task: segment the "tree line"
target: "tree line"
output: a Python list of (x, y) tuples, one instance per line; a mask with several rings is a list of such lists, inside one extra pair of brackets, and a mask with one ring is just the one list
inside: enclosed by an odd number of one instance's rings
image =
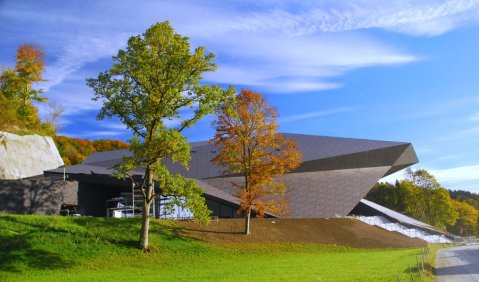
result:
[(73, 165), (82, 163), (91, 153), (124, 149), (128, 149), (128, 144), (122, 141), (117, 140), (101, 139), (91, 141), (87, 139), (74, 138), (63, 136), (54, 136), (53, 139), (62, 158), (66, 166), (67, 165)]
[(448, 190), (440, 185), (433, 175), (423, 169), (419, 169), (415, 171), (408, 169), (404, 180), (396, 181), (395, 185), (388, 183), (377, 183), (366, 196), (367, 199), (391, 209), (405, 214), (443, 230), (462, 236), (474, 236), (478, 234), (479, 200), (479, 195), (465, 191), (454, 191)]

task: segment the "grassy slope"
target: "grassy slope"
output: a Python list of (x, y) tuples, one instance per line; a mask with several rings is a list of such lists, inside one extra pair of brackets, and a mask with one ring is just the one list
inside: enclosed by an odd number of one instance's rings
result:
[(192, 237), (215, 243), (234, 242), (239, 243), (284, 242), (324, 244), (348, 246), (356, 248), (393, 248), (416, 247), (425, 247), (428, 245), (424, 241), (407, 237), (395, 232), (389, 232), (378, 227), (368, 225), (357, 220), (349, 218), (334, 218), (330, 219), (320, 218), (303, 218), (259, 219), (253, 218), (251, 225), (251, 234), (248, 236), (242, 236), (238, 234), (244, 232), (244, 221), (236, 219), (223, 219), (218, 222), (213, 222), (207, 226), (202, 226), (190, 221), (181, 221), (178, 224), (186, 228), (185, 234)]
[(151, 241), (155, 248), (148, 255), (135, 249), (139, 225), (138, 219), (118, 219), (0, 215), (0, 281), (135, 281), (140, 279), (144, 281), (204, 281), (208, 280), (239, 281), (394, 281), (398, 273), (404, 282), (409, 275), (406, 271), (409, 265), (415, 265), (415, 256), (420, 253), (420, 249), (357, 249), (332, 245), (277, 243), (213, 243), (182, 237), (172, 222), (164, 221), (152, 221)]

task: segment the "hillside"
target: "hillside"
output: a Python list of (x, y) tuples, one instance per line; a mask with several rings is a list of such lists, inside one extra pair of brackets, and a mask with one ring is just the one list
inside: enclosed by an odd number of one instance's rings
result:
[[(378, 232), (372, 226), (362, 230), (363, 224), (356, 224), (346, 220), (330, 220), (335, 224), (311, 221), (280, 220), (275, 227), (266, 229), (271, 220), (254, 220), (253, 225), (253, 234), (247, 242), (232, 238), (245, 238), (240, 234), (229, 234), (233, 230), (221, 231), (225, 228), (237, 228), (242, 221), (222, 220), (209, 226), (205, 233), (216, 234), (209, 237), (211, 242), (191, 238), (198, 226), (188, 222), (179, 223), (163, 220), (152, 220), (150, 232), (150, 242), (154, 249), (149, 253), (144, 253), (136, 249), (141, 219), (125, 219), (23, 215), (0, 215), (0, 281), (138, 281), (141, 276), (142, 281), (347, 281), (355, 280), (368, 281), (395, 281), (398, 275), (404, 282), (411, 278), (407, 267), (415, 265), (420, 248), (392, 249), (364, 249), (345, 246), (303, 243), (317, 241), (333, 243), (330, 239), (314, 239), (313, 237), (326, 238), (325, 234), (332, 234), (330, 229), (344, 225), (341, 230), (349, 235), (356, 234), (357, 238), (345, 236), (334, 243), (350, 241), (358, 246), (360, 240), (376, 241), (373, 235), (398, 240), (397, 236), (387, 237), (390, 233)], [(356, 231), (348, 232), (347, 229), (367, 232), (360, 237)], [(386, 239), (375, 245), (392, 246), (385, 243)], [(417, 269), (413, 268), (415, 279), (419, 279)], [(321, 223), (311, 230), (307, 225)], [(297, 236), (303, 231), (310, 235)], [(322, 233), (312, 237), (316, 231)], [(291, 230), (301, 226), (301, 230)]]
[(368, 225), (354, 219), (344, 218), (338, 218), (324, 219), (320, 218), (310, 219), (263, 219), (252, 219), (251, 232), (253, 233), (247, 236), (240, 234), (244, 227), (244, 221), (237, 219), (222, 219), (217, 222), (212, 222), (207, 226), (203, 226), (194, 222), (183, 221), (177, 224), (187, 229), (181, 234), (199, 239), (216, 243), (269, 243), (273, 242), (290, 243), (296, 243), (336, 245), (347, 246), (357, 248), (389, 248), (422, 247), (427, 246), (424, 241), (417, 239), (412, 239), (395, 232), (389, 232), (377, 227)]
[(65, 165), (73, 165), (81, 163), (88, 157), (91, 153), (124, 149), (128, 149), (128, 144), (122, 141), (117, 140), (103, 139), (92, 140), (76, 138), (73, 138), (65, 136), (54, 136), (53, 138)]

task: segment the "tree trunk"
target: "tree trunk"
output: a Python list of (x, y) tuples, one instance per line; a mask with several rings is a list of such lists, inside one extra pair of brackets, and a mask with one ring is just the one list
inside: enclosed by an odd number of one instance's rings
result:
[(150, 201), (153, 191), (153, 177), (148, 167), (146, 171), (147, 183), (147, 185), (146, 198), (144, 194), (143, 201), (143, 205), (142, 222), (140, 238), (140, 249), (144, 251), (149, 251), (148, 234), (149, 236), (149, 221), (150, 209), (151, 201)]
[(248, 209), (245, 219), (245, 234), (248, 235), (250, 234), (250, 224), (251, 212), (251, 208), (248, 208)]
[(140, 249), (144, 251), (148, 251), (149, 249), (148, 239), (149, 225), (149, 213), (150, 205), (145, 199), (143, 205), (142, 222), (140, 238)]

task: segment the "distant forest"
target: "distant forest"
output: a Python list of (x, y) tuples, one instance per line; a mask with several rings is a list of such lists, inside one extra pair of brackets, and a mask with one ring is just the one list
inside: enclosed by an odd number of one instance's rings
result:
[(86, 139), (72, 138), (64, 136), (54, 136), (53, 138), (65, 164), (66, 165), (72, 165), (82, 163), (85, 158), (90, 154), (96, 152), (108, 151), (128, 148), (128, 144), (122, 141), (114, 140), (103, 140), (105, 139), (95, 140), (91, 141)]
[[(461, 190), (448, 190), (438, 186), (433, 188), (419, 187), (414, 188), (416, 192), (411, 189), (414, 185), (408, 180), (397, 181), (394, 185), (389, 183), (377, 183), (364, 198), (396, 211), (407, 215), (450, 232), (457, 235), (468, 236), (478, 236), (479, 199), (479, 194)], [(436, 214), (442, 213), (443, 226), (438, 226), (437, 222), (428, 222), (428, 218), (424, 213), (429, 210)], [(440, 196), (434, 196), (437, 191), (443, 191), (448, 193), (437, 194)]]

